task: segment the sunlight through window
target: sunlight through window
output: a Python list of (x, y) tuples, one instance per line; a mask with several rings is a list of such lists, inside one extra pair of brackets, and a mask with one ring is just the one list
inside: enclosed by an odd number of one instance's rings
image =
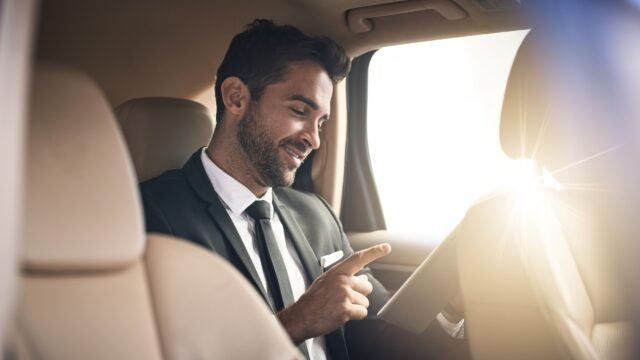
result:
[(499, 122), (504, 92), (508, 76), (515, 54), (527, 31), (515, 31), (434, 41), (385, 48), (378, 51), (371, 60), (369, 71), (368, 110), (368, 132), (371, 161), (387, 225), (389, 231), (423, 233), (428, 241), (439, 242), (457, 225), (469, 207), (476, 199), (507, 181), (511, 160), (501, 151), (499, 139)]

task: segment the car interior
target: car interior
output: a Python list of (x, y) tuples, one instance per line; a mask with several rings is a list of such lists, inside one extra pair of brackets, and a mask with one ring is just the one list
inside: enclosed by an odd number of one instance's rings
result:
[[(293, 188), (320, 194), (340, 219), (354, 251), (387, 241), (393, 252), (369, 265), (375, 277), (394, 293), (443, 241), (455, 241), (455, 274), (464, 306), (464, 323), (469, 359), (638, 359), (640, 290), (636, 215), (640, 205), (637, 170), (640, 109), (636, 101), (640, 83), (640, 5), (637, 1), (413, 0), (185, 0), (0, 0), (0, 105), (3, 115), (0, 131), (0, 162), (4, 170), (0, 191), (0, 335), (5, 359), (304, 359), (253, 287), (226, 260), (187, 241), (160, 234), (146, 234), (138, 183), (182, 166), (194, 150), (207, 146), (215, 127), (214, 76), (232, 37), (255, 19), (262, 18), (296, 26), (308, 34), (328, 36), (340, 43), (352, 59), (350, 76), (334, 86), (330, 117), (320, 134), (322, 146), (299, 168)], [(496, 188), (483, 185), (477, 193), (463, 189), (479, 175), (447, 179), (446, 169), (472, 165), (447, 160), (447, 149), (426, 154), (427, 141), (405, 141), (375, 128), (373, 107), (387, 101), (390, 110), (384, 121), (400, 131), (428, 137), (411, 123), (427, 122), (437, 130), (447, 119), (393, 117), (404, 107), (436, 107), (436, 101), (425, 95), (420, 104), (378, 98), (376, 87), (407, 64), (392, 62), (386, 74), (379, 74), (386, 51), (425, 45), (449, 49), (464, 41), (498, 41), (503, 35), (504, 54), (484, 49), (480, 60), (468, 49), (441, 61), (412, 54), (419, 67), (431, 71), (436, 93), (449, 99), (444, 111), (455, 113), (473, 101), (488, 113), (465, 118), (471, 128), (456, 127), (452, 133), (433, 134), (468, 156), (484, 154), (465, 139), (484, 136), (472, 126), (486, 130), (489, 146), (525, 180)], [(405, 198), (393, 195), (401, 208), (427, 201), (433, 209), (412, 217), (387, 206), (391, 197), (387, 177), (414, 180), (431, 191), (471, 194), (459, 206), (440, 197), (422, 198), (418, 187)], [(477, 91), (497, 93), (492, 110), (480, 99), (440, 86), (434, 74), (441, 73), (444, 84), (467, 78)], [(501, 63), (501, 73), (486, 70), (483, 76), (497, 81), (487, 89), (458, 63), (477, 60), (482, 66)], [(429, 214), (457, 210), (434, 236), (414, 229), (437, 222)], [(395, 93), (428, 91), (430, 78), (407, 87), (384, 89)], [(436, 165), (428, 162), (434, 157), (442, 158), (443, 183), (436, 183)], [(378, 159), (386, 153), (400, 170), (385, 170)], [(354, 358), (378, 358), (359, 343)]]

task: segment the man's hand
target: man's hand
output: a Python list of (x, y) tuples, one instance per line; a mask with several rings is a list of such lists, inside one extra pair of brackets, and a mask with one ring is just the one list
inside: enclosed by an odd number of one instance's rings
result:
[(366, 275), (355, 276), (355, 274), (368, 264), (373, 261), (388, 254), (391, 250), (391, 245), (384, 243), (356, 252), (316, 279), (298, 301), (276, 315), (289, 334), (293, 342), (297, 344), (307, 339), (327, 334), (352, 319), (360, 320), (366, 317), (369, 304), (367, 296), (372, 292), (373, 288)]

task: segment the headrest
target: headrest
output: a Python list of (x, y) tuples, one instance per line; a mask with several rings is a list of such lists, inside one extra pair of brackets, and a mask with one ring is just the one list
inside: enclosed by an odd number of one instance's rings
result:
[(501, 145), (506, 154), (513, 158), (532, 158), (550, 171), (566, 168), (571, 171), (562, 171), (564, 179), (590, 181), (594, 179), (585, 179), (585, 171), (589, 177), (604, 170), (595, 168), (619, 155), (620, 137), (612, 120), (612, 114), (604, 112), (609, 104), (604, 104), (609, 94), (604, 94), (596, 87), (597, 79), (595, 73), (590, 73), (586, 67), (581, 67), (578, 53), (570, 54), (569, 46), (563, 51), (558, 51), (559, 44), (540, 37), (533, 31), (526, 36), (515, 57), (505, 92), (500, 128)]
[(507, 155), (513, 158), (531, 158), (536, 152), (536, 141), (542, 131), (541, 127), (544, 120), (548, 115), (550, 100), (545, 94), (545, 79), (542, 69), (541, 58), (537, 56), (535, 39), (530, 32), (525, 38), (519, 48), (512, 65), (504, 96), (500, 127), (500, 136), (502, 148)]
[(23, 265), (29, 271), (75, 271), (116, 269), (129, 264), (141, 256), (145, 245), (143, 220), (134, 172), (123, 140), (107, 100), (92, 80), (78, 71), (60, 65), (44, 64), (36, 67), (32, 84), (30, 121), (28, 132), (26, 187), (25, 239)]
[(116, 108), (116, 116), (118, 117), (140, 182), (157, 176), (168, 170), (182, 167), (195, 150), (207, 145), (213, 133), (213, 122), (209, 110), (203, 105), (193, 101), (175, 98), (156, 97), (135, 99), (125, 102)]

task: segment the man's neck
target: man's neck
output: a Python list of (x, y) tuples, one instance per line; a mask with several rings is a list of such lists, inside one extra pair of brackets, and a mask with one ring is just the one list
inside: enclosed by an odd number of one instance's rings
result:
[(237, 150), (231, 153), (229, 153), (221, 150), (219, 146), (216, 146), (216, 142), (212, 141), (207, 148), (205, 152), (209, 159), (217, 166), (226, 173), (249, 189), (256, 197), (261, 198), (268, 191), (269, 187), (261, 183), (256, 176), (252, 175), (246, 159), (239, 159), (233, 153), (238, 154)]

